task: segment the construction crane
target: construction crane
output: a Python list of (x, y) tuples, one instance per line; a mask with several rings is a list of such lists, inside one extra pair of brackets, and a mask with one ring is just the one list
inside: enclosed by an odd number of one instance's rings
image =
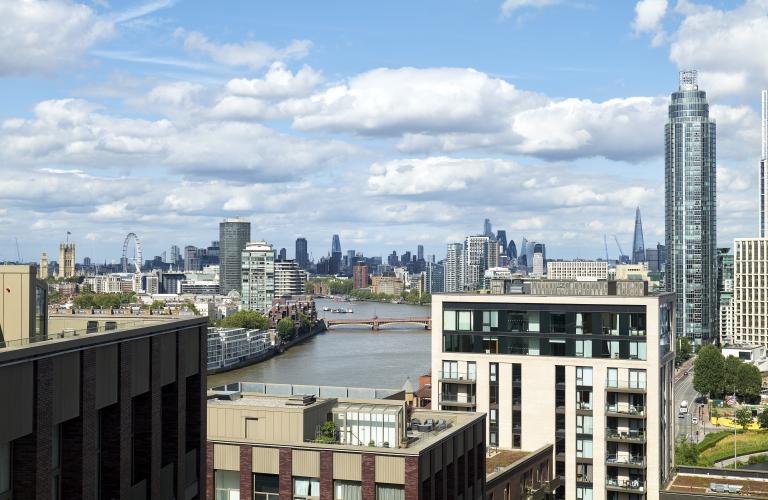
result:
[(609, 260), (608, 248), (607, 241), (607, 237), (605, 233), (604, 235), (604, 239), (605, 257), (607, 263)]
[(613, 236), (620, 253), (619, 255), (619, 259), (617, 260), (621, 261), (623, 256), (625, 256), (624, 252), (623, 251), (615, 234)]

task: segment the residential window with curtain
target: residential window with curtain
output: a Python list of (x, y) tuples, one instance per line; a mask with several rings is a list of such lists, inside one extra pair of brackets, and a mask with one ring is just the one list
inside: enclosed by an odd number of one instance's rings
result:
[(240, 500), (240, 475), (239, 471), (219, 470), (215, 470), (215, 496), (216, 500)]
[(400, 485), (382, 484), (376, 484), (376, 500), (404, 500), (404, 487)]
[(319, 500), (320, 494), (320, 483), (319, 479), (313, 478), (302, 478), (298, 477), (293, 479), (294, 493), (294, 500)]
[(362, 500), (361, 483), (359, 482), (336, 480), (334, 483), (334, 500)]

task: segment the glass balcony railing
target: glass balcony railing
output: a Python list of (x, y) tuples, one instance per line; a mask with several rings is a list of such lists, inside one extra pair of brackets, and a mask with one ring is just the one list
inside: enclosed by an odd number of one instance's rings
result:
[(637, 429), (620, 430), (616, 429), (612, 429), (608, 428), (610, 429), (606, 429), (606, 437), (609, 439), (627, 441), (645, 441), (645, 431)]
[(626, 465), (644, 467), (645, 463), (644, 457), (640, 455), (630, 455), (610, 454), (606, 456), (606, 464), (610, 466), (621, 466)]
[(439, 376), (440, 380), (448, 381), (452, 381), (474, 383), (476, 382), (476, 374), (472, 373), (452, 371), (440, 371)]
[(640, 479), (627, 479), (613, 478), (609, 477), (606, 481), (606, 486), (609, 490), (631, 492), (644, 492), (646, 486), (644, 480)]
[(622, 389), (641, 390), (645, 390), (647, 384), (645, 380), (628, 380), (606, 379), (606, 389)]
[(643, 406), (624, 403), (617, 404), (610, 404), (606, 405), (606, 412), (623, 414), (633, 416), (645, 416), (645, 407)]
[(476, 398), (474, 395), (450, 394), (440, 394), (440, 402), (443, 403), (471, 404), (475, 404)]

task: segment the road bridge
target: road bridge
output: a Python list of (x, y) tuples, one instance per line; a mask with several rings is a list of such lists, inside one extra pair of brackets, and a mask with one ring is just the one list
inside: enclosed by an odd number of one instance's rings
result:
[(414, 317), (392, 318), (384, 318), (375, 317), (371, 318), (329, 319), (325, 319), (326, 326), (329, 328), (341, 325), (353, 325), (368, 326), (374, 331), (379, 330), (382, 326), (396, 324), (409, 324), (422, 326), (427, 330), (431, 329), (431, 317)]

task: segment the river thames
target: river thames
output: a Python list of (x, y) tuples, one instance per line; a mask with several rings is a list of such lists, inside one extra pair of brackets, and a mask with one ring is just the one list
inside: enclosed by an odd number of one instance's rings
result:
[[(335, 327), (291, 348), (287, 352), (257, 364), (208, 377), (208, 388), (239, 381), (355, 387), (401, 388), (408, 376), (417, 388), (419, 375), (427, 373), (430, 367), (430, 332), (422, 328), (403, 325), (385, 327), (374, 333), (369, 329), (358, 327)], [(376, 315), (382, 318), (430, 316), (429, 306), (368, 302), (348, 302), (318, 299), (316, 303), (319, 317), (332, 319), (370, 318)], [(353, 309), (352, 313), (342, 314), (323, 311), (323, 307)]]

